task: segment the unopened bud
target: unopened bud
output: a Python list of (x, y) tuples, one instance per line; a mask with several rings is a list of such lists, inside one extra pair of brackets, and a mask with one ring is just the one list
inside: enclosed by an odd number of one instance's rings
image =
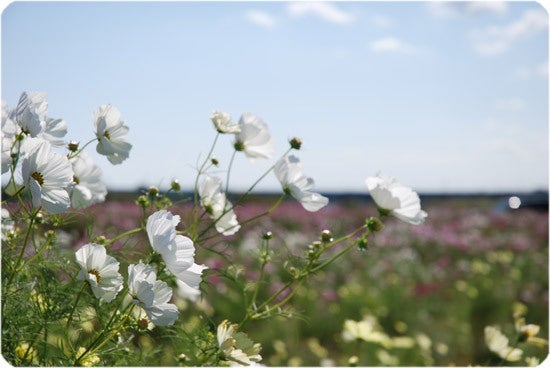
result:
[(174, 179), (171, 183), (171, 187), (175, 192), (179, 192), (181, 189), (181, 187), (178, 180), (176, 179)]
[(68, 144), (68, 149), (72, 152), (76, 152), (78, 150), (79, 146), (79, 142), (75, 141), (70, 141)]
[(211, 163), (216, 166), (220, 165), (219, 164), (219, 162), (217, 158), (215, 157), (211, 157)]
[(150, 186), (148, 190), (148, 196), (152, 198), (156, 197), (159, 193), (159, 189), (155, 186)]
[(178, 361), (180, 362), (184, 362), (187, 358), (187, 356), (183, 353), (182, 353), (178, 355)]
[(54, 239), (56, 236), (55, 232), (53, 230), (50, 230), (46, 231), (45, 235), (47, 239)]
[(292, 149), (298, 150), (301, 148), (302, 142), (300, 138), (296, 137), (293, 137), (289, 142)]
[(363, 236), (358, 239), (357, 240), (357, 245), (359, 249), (359, 250), (363, 251), (367, 250), (368, 246), (368, 242), (366, 237), (364, 236)]
[(40, 212), (36, 214), (34, 222), (38, 224), (43, 224), (44, 222), (44, 214), (43, 216), (42, 212)]
[(372, 232), (377, 232), (383, 229), (384, 227), (384, 225), (380, 219), (375, 217), (371, 217), (366, 220), (366, 225), (368, 229)]
[(273, 233), (270, 231), (268, 231), (266, 232), (262, 235), (263, 240), (264, 239), (265, 240), (269, 240), (273, 238)]
[(150, 203), (147, 197), (143, 195), (140, 195), (136, 200), (136, 204), (137, 204), (144, 209), (149, 206)]
[(239, 141), (236, 141), (234, 144), (234, 149), (237, 151), (244, 151), (245, 147), (244, 148), (244, 143)]
[(321, 236), (321, 240), (326, 243), (334, 241), (333, 240), (333, 236), (331, 231), (327, 229), (326, 229), (322, 231)]

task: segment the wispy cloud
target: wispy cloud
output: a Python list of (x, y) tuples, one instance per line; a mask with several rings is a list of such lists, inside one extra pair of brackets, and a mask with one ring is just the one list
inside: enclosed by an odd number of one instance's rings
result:
[(353, 22), (356, 18), (350, 13), (342, 10), (330, 3), (326, 2), (296, 2), (288, 4), (287, 11), (291, 16), (297, 17), (307, 15), (313, 15), (331, 23), (340, 24), (348, 24)]
[(495, 105), (498, 109), (508, 111), (522, 111), (525, 109), (526, 105), (525, 101), (523, 99), (515, 97), (516, 98), (501, 99), (497, 100)]
[(548, 28), (548, 14), (543, 10), (537, 10), (531, 9), (525, 11), (519, 19), (511, 23), (501, 26), (493, 25), (483, 29), (474, 30), (470, 35), (473, 47), (479, 54), (486, 55), (497, 55), (505, 52), (518, 40), (545, 30)]
[(393, 37), (386, 37), (373, 41), (370, 45), (371, 51), (379, 53), (386, 52), (400, 52), (400, 53), (413, 51), (413, 46), (398, 39)]
[(505, 1), (458, 1), (448, 2), (432, 1), (427, 4), (429, 11), (434, 15), (440, 17), (446, 17), (464, 15), (475, 15), (484, 13), (499, 14), (503, 14), (507, 12), (508, 6)]
[(518, 79), (522, 80), (526, 80), (530, 79), (534, 77), (544, 78), (548, 78), (548, 72), (549, 66), (548, 61), (535, 65), (518, 67), (515, 71), (515, 75)]
[(254, 10), (250, 10), (245, 13), (245, 18), (252, 23), (263, 28), (270, 29), (274, 28), (277, 24), (276, 18), (266, 12), (262, 11)]

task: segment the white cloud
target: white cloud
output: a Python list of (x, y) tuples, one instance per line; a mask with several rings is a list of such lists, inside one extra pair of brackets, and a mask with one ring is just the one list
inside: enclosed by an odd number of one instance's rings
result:
[(548, 15), (543, 9), (538, 10), (530, 9), (524, 12), (521, 18), (513, 22), (503, 26), (492, 25), (484, 29), (474, 31), (470, 34), (474, 49), (479, 53), (483, 55), (495, 55), (505, 52), (511, 47), (513, 43), (520, 39), (548, 29)]
[(484, 13), (499, 14), (503, 14), (507, 12), (508, 6), (505, 1), (456, 1), (450, 2), (432, 1), (427, 4), (429, 11), (434, 15), (440, 17), (447, 17), (461, 15), (475, 15)]
[(518, 67), (515, 71), (515, 75), (518, 79), (523, 80), (528, 80), (537, 77), (545, 79), (548, 78), (548, 70), (549, 66), (548, 62), (543, 62), (537, 65), (525, 66)]
[(275, 18), (266, 12), (254, 10), (250, 10), (245, 13), (246, 19), (252, 23), (261, 27), (268, 29), (274, 28), (278, 24)]
[(548, 62), (546, 62), (539, 64), (536, 68), (536, 74), (544, 78), (548, 78), (549, 69), (549, 65)]
[(311, 14), (331, 23), (340, 24), (346, 24), (351, 23), (356, 19), (350, 12), (346, 12), (327, 2), (295, 2), (287, 5), (287, 10), (290, 15), (297, 17)]
[(377, 14), (370, 17), (370, 21), (375, 27), (382, 28), (389, 28), (393, 26), (393, 21), (389, 18), (385, 16), (378, 14)]
[(523, 99), (519, 98), (511, 98), (507, 99), (501, 99), (495, 102), (498, 109), (509, 111), (521, 111), (525, 109), (526, 105), (525, 101)]
[(396, 38), (392, 37), (385, 37), (372, 42), (370, 45), (370, 49), (375, 52), (409, 52), (413, 50), (412, 46), (403, 42)]

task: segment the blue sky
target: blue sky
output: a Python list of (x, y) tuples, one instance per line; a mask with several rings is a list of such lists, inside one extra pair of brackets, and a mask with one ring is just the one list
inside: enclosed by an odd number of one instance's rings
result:
[[(236, 122), (242, 112), (254, 112), (268, 124), (277, 144), (276, 157), (251, 163), (242, 155), (238, 155), (231, 176), (231, 189), (244, 190), (287, 149), (287, 139), (298, 135), (305, 143), (298, 154), (304, 164), (304, 172), (315, 179), (318, 190), (366, 191), (364, 179), (381, 171), (420, 191), (518, 191), (548, 188), (548, 12), (536, 2), (489, 2), (87, 2), (13, 2), (3, 11), (1, 22), (2, 99), (12, 108), (23, 91), (47, 92), (50, 117), (63, 118), (69, 126), (68, 138), (85, 142), (93, 137), (92, 112), (105, 102), (117, 106), (130, 129), (128, 140), (134, 145), (127, 162), (114, 167), (91, 146), (88, 151), (103, 170), (105, 183), (112, 189), (129, 189), (145, 185), (167, 186), (176, 177), (185, 189), (192, 188), (197, 160), (205, 156), (215, 135), (209, 116), (214, 109), (229, 112)], [(216, 173), (223, 177), (232, 151), (232, 138), (223, 136), (214, 152), (222, 164)], [(257, 188), (276, 191), (280, 185), (271, 174)]]

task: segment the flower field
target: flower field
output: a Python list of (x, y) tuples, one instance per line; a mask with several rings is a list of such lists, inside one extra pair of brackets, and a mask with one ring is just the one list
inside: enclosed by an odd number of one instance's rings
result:
[[(250, 161), (273, 158), (276, 144), (267, 124), (257, 115), (243, 112), (237, 125), (228, 113), (214, 110), (210, 118), (216, 132), (208, 153), (198, 164), (192, 192), (184, 193), (177, 178), (166, 191), (153, 186), (134, 193), (108, 193), (100, 168), (84, 150), (91, 145), (114, 166), (128, 159), (133, 145), (125, 140), (129, 129), (117, 108), (107, 103), (93, 112), (95, 136), (81, 146), (79, 141), (65, 141), (66, 122), (48, 117), (45, 93), (23, 92), (14, 110), (2, 103), (2, 172), (8, 180), (2, 190), (2, 357), (15, 366), (267, 366), (538, 365), (548, 355), (548, 204), (536, 211), (512, 196), (505, 207), (498, 197), (423, 197), (393, 177), (379, 174), (365, 178), (365, 194), (325, 196), (314, 189), (314, 179), (305, 175), (301, 159), (296, 154), (303, 142), (298, 136), (288, 140), (288, 149), (242, 194), (229, 190), (235, 156), (242, 154)], [(271, 195), (256, 193), (255, 188), (269, 174), (275, 174), (282, 191)], [(235, 151), (223, 166), (214, 154), (217, 142), (229, 138)]]
[[(521, 342), (515, 345), (523, 351), (521, 359), (514, 362), (502, 360), (488, 349), (484, 336), (485, 326), (497, 326), (514, 343), (515, 315), (522, 314), (527, 322), (540, 326), (539, 338), (548, 336), (548, 213), (526, 209), (495, 212), (496, 199), (488, 197), (423, 198), (423, 207), (430, 216), (424, 224), (415, 227), (395, 219), (385, 221), (385, 230), (371, 237), (365, 250), (354, 249), (345, 257), (338, 258), (326, 269), (310, 278), (308, 285), (298, 288), (292, 300), (270, 319), (249, 322), (245, 328), (250, 339), (261, 344), (262, 364), (283, 366), (480, 365), (523, 365), (540, 362), (547, 356), (548, 344)], [(263, 279), (267, 286), (258, 299), (266, 299), (286, 282), (292, 269), (313, 241), (327, 228), (335, 238), (360, 226), (366, 218), (376, 214), (376, 206), (367, 198), (345, 197), (336, 200), (320, 211), (308, 215), (296, 201), (285, 201), (269, 216), (249, 223), (237, 235), (229, 237), (216, 236), (197, 247), (196, 257), (209, 267), (203, 274), (202, 296), (193, 303), (174, 297), (182, 315), (175, 326), (200, 335), (200, 322), (207, 320), (213, 327), (225, 319), (240, 321), (244, 316), (242, 291), (259, 278), (259, 245), (264, 233), (271, 231), (272, 262), (265, 269)], [(98, 235), (109, 237), (141, 225), (141, 208), (128, 197), (113, 195), (105, 203), (94, 205), (81, 214), (75, 213), (58, 232), (59, 243), (71, 253)], [(136, 333), (126, 355), (118, 355), (112, 363), (127, 365), (195, 365), (201, 358), (190, 354), (189, 340), (180, 338), (157, 327), (149, 335)], [(241, 221), (266, 211), (277, 198), (259, 196), (233, 209)], [(119, 253), (134, 254), (136, 262), (147, 245), (144, 236), (137, 235), (114, 244), (109, 252), (116, 258)], [(183, 221), (192, 214), (189, 203), (175, 199), (172, 212), (180, 215)], [(91, 214), (96, 220), (94, 228), (88, 228), (84, 219)], [(288, 295), (288, 291), (276, 297), (280, 301)], [(364, 328), (366, 337), (358, 338)]]

